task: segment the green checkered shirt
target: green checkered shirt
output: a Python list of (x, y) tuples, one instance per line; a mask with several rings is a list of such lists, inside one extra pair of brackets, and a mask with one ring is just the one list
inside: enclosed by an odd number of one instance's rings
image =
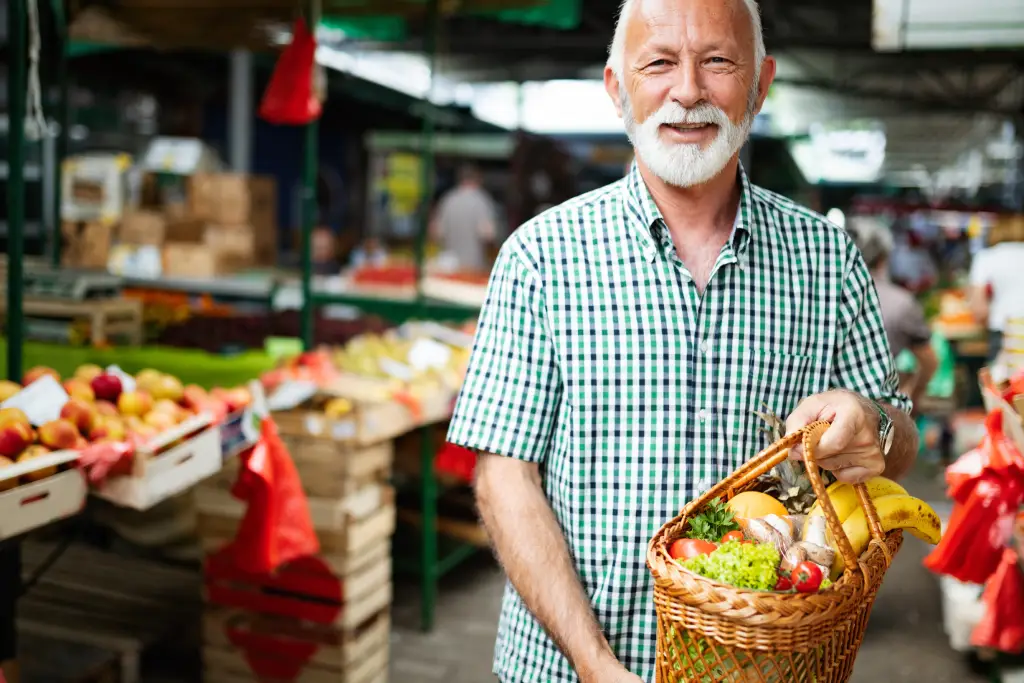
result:
[[(686, 504), (769, 444), (753, 411), (766, 404), (784, 417), (806, 396), (840, 386), (909, 409), (908, 399), (901, 393), (869, 271), (847, 234), (818, 215), (768, 191), (750, 185), (741, 170), (742, 196), (735, 226), (702, 296), (675, 251), (658, 209), (635, 167), (626, 178), (545, 212), (516, 231), (504, 245), (492, 273), (469, 368), (450, 427), (450, 443), (539, 464), (546, 493), (597, 618), (618, 658), (634, 673), (653, 682), (656, 639), (651, 577), (644, 561), (648, 540)], [(577, 681), (570, 665), (509, 584), (504, 597), (493, 670), (505, 682)]]

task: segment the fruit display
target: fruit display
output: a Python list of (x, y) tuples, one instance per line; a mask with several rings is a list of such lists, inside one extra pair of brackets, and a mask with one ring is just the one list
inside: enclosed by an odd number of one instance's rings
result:
[[(82, 450), (94, 443), (135, 441), (144, 442), (200, 413), (207, 412), (220, 416), (242, 409), (252, 401), (246, 388), (206, 390), (196, 385), (184, 386), (177, 378), (155, 370), (144, 370), (134, 377), (107, 371), (95, 365), (82, 365), (62, 385), (68, 396), (57, 417), (35, 427), (23, 410), (13, 407), (0, 409), (0, 489), (14, 485), (2, 478), (5, 467), (57, 451)], [(38, 366), (25, 373), (25, 387), (45, 376), (61, 381), (56, 371)], [(21, 477), (23, 481), (34, 481), (56, 472), (56, 468), (45, 468)], [(5, 392), (10, 387), (0, 385)], [(17, 392), (11, 392), (8, 398), (15, 396)]]
[[(738, 587), (764, 591), (809, 592), (826, 589), (843, 574), (845, 565), (836, 543), (828, 529), (820, 501), (815, 502), (807, 514), (791, 514), (780, 501), (762, 492), (748, 491), (733, 496), (728, 502), (717, 499), (691, 519), (686, 537), (674, 540), (668, 548), (669, 555), (685, 569), (714, 580)], [(941, 536), (941, 522), (932, 507), (910, 495), (898, 484), (881, 476), (866, 482), (866, 488), (875, 505), (884, 532), (902, 529), (932, 545), (938, 544)], [(858, 558), (868, 548), (871, 538), (866, 515), (852, 485), (834, 482), (826, 491), (853, 549)]]

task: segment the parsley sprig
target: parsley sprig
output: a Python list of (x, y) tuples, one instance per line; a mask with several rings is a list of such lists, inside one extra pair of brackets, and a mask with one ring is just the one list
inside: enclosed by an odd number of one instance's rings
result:
[(732, 512), (721, 498), (716, 498), (708, 504), (704, 511), (698, 514), (691, 519), (687, 537), (717, 543), (728, 532), (737, 530), (740, 528)]

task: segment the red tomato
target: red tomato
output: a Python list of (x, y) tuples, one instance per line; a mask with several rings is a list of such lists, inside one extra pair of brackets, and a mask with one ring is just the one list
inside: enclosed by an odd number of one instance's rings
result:
[(721, 539), (721, 543), (726, 543), (732, 541), (737, 541), (742, 542), (745, 538), (743, 532), (739, 530), (735, 530), (725, 534)]
[(775, 589), (777, 591), (790, 591), (793, 587), (792, 581), (786, 576), (779, 576)]
[(695, 556), (709, 554), (717, 549), (718, 545), (698, 539), (678, 539), (672, 543), (669, 549), (670, 556), (674, 559), (689, 559)]
[(823, 574), (820, 568), (815, 564), (809, 561), (803, 561), (793, 571), (791, 575), (793, 585), (799, 593), (809, 593), (818, 591), (823, 579)]

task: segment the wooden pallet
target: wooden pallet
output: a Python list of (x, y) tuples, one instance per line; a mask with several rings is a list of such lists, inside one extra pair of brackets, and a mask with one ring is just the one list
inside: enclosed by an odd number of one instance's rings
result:
[[(111, 338), (122, 337), (133, 345), (142, 345), (144, 337), (142, 303), (137, 300), (118, 298), (80, 301), (68, 299), (26, 298), (22, 304), (25, 317), (88, 321), (90, 328), (90, 341), (95, 346), (105, 346)], [(6, 313), (6, 301), (0, 298), (0, 313)]]
[(73, 643), (58, 639), (44, 637), (33, 634), (21, 634), (18, 641), (19, 683), (117, 683), (120, 679), (119, 654), (108, 649)]
[[(21, 635), (42, 637), (109, 650), (119, 655), (120, 683), (137, 683), (139, 679), (139, 661), (143, 650), (179, 633), (197, 620), (201, 609), (200, 572), (170, 567), (154, 562), (125, 557), (74, 543), (41, 577), (38, 582), (19, 602), (18, 628)], [(54, 544), (26, 541), (23, 545), (23, 574), (31, 577), (53, 551)]]

